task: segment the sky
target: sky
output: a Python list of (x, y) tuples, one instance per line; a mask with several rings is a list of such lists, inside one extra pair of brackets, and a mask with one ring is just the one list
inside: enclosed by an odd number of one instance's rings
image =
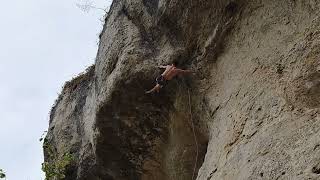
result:
[[(7, 180), (44, 180), (44, 175), (41, 170), (41, 164), (43, 160), (42, 144), (39, 140), (43, 132), (48, 129), (49, 113), (50, 109), (62, 88), (64, 82), (79, 74), (94, 62), (95, 57), (97, 50), (98, 35), (102, 28), (102, 23), (100, 20), (105, 12), (95, 9), (91, 9), (87, 14), (76, 6), (77, 3), (86, 4), (85, 0), (9, 0), (1, 2), (0, 15), (0, 136), (0, 168), (6, 172)], [(110, 6), (112, 0), (92, 0), (93, 5), (102, 8), (106, 8)]]

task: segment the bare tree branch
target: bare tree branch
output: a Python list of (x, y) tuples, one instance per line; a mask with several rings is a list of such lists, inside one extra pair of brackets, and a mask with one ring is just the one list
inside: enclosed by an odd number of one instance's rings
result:
[(105, 12), (106, 13), (108, 13), (107, 8), (96, 7), (93, 3), (92, 1), (86, 0), (85, 2), (81, 3), (76, 3), (76, 6), (84, 12), (88, 13), (91, 9), (101, 10)]

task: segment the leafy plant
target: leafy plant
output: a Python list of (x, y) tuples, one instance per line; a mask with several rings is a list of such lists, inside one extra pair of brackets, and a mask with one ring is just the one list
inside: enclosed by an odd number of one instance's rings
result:
[(68, 166), (74, 161), (74, 157), (68, 152), (59, 157), (55, 156), (53, 147), (51, 146), (47, 140), (48, 139), (44, 139), (44, 143), (43, 146), (45, 150), (48, 154), (48, 157), (49, 161), (42, 163), (42, 171), (45, 172), (46, 176), (45, 180), (61, 180), (65, 178), (65, 173), (67, 166)]
[(69, 153), (65, 153), (61, 158), (57, 159), (52, 162), (46, 162), (42, 163), (42, 170), (45, 172), (46, 176), (45, 180), (60, 180), (65, 178), (65, 171), (67, 166), (70, 165), (73, 160), (73, 156)]
[(6, 178), (5, 172), (1, 169), (0, 170), (0, 179)]

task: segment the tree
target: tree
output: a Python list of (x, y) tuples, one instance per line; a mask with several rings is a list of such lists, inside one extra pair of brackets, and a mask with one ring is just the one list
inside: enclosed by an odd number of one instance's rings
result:
[(76, 3), (76, 6), (83, 11), (87, 13), (92, 9), (102, 10), (103, 11), (107, 14), (108, 13), (107, 8), (103, 8), (97, 7), (94, 5), (92, 1), (88, 0), (84, 1), (86, 2), (80, 3)]
[(6, 178), (5, 172), (1, 169), (0, 170), (0, 179)]

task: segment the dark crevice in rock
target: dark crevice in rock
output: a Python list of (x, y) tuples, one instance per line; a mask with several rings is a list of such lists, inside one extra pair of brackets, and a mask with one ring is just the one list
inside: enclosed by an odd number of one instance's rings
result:
[(153, 159), (155, 155), (153, 151), (158, 141), (166, 142), (168, 138), (168, 126), (168, 115), (171, 102), (170, 101), (170, 97), (168, 97), (163, 93), (156, 96), (148, 96), (144, 95), (144, 88), (141, 84), (150, 84), (142, 82), (138, 74), (131, 79), (125, 81), (126, 85), (118, 84), (122, 87), (127, 87), (126, 92), (114, 92), (110, 100), (111, 104), (106, 104), (98, 110), (97, 117), (97, 128), (100, 133), (97, 142), (97, 154), (99, 160), (100, 171), (99, 169), (101, 175), (108, 175), (116, 179), (120, 179), (122, 178), (135, 180), (141, 178), (141, 173), (143, 170), (143, 166), (146, 159)]
[(234, 15), (237, 11), (238, 9), (238, 4), (234, 1), (230, 2), (229, 3), (226, 7), (225, 9), (228, 14), (230, 14), (230, 16)]
[(261, 172), (260, 175), (260, 177), (263, 177), (264, 175), (265, 174)]
[(320, 174), (320, 163), (318, 164), (312, 168), (312, 172), (316, 174)]
[(218, 169), (216, 167), (210, 174), (208, 178), (207, 179), (207, 180), (211, 180), (211, 179), (215, 173), (216, 173)]
[(148, 13), (152, 15), (156, 13), (158, 8), (159, 0), (143, 0), (143, 2), (142, 0), (143, 4), (147, 9)]

